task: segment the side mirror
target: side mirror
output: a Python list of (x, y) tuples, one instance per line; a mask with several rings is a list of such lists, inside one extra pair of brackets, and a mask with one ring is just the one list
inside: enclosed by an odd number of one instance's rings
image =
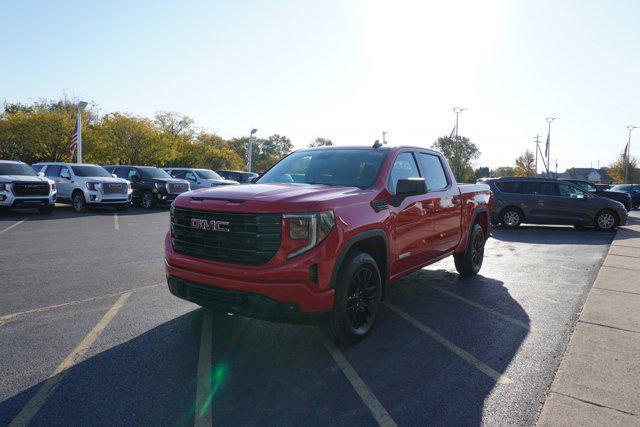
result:
[(44, 172), (39, 172), (36, 174), (40, 177), (45, 177), (45, 176)]
[(131, 176), (131, 181), (134, 182), (140, 182), (141, 180), (140, 176), (137, 174), (135, 174)]
[(425, 179), (421, 178), (411, 178), (407, 179), (402, 179), (398, 180), (396, 187), (396, 197), (406, 197), (414, 195), (423, 194), (427, 192), (427, 188)]
[(117, 175), (112, 173), (111, 175), (113, 178), (117, 178)]

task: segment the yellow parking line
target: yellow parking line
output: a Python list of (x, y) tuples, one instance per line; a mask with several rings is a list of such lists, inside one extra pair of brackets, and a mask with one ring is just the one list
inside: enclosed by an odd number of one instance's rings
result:
[(392, 418), (373, 393), (361, 378), (339, 349), (328, 339), (324, 335), (319, 334), (320, 339), (338, 366), (349, 381), (357, 393), (368, 408), (379, 425), (387, 427), (398, 426)]
[(64, 377), (68, 370), (76, 364), (93, 344), (122, 307), (131, 294), (130, 292), (121, 295), (111, 308), (107, 312), (90, 332), (84, 338), (78, 345), (52, 373), (35, 395), (29, 401), (22, 409), (9, 425), (10, 427), (17, 426), (26, 426), (36, 414)]
[(457, 299), (469, 305), (479, 309), (495, 316), (506, 321), (522, 328), (529, 331), (533, 331), (533, 327), (521, 321), (497, 311), (483, 305), (477, 302), (470, 300), (438, 286), (432, 286), (431, 287), (436, 290), (447, 295)]
[(114, 213), (114, 226), (115, 230), (119, 230), (119, 225), (118, 214), (116, 213)]
[(211, 403), (212, 399), (213, 381), (212, 358), (213, 360), (212, 349), (212, 334), (213, 314), (211, 309), (204, 308), (201, 327), (201, 335), (197, 373), (196, 404), (195, 408), (194, 421), (195, 426), (212, 426), (212, 407)]
[(0, 230), (0, 234), (1, 234), (15, 227), (24, 222), (29, 218), (27, 217), (13, 224), (2, 230)]
[(392, 304), (388, 302), (383, 302), (386, 306), (420, 330), (452, 352), (469, 364), (491, 378), (500, 384), (508, 384), (512, 382), (509, 378), (501, 374), (479, 360), (469, 353), (454, 344), (407, 313)]
[(110, 297), (120, 296), (126, 293), (132, 293), (155, 287), (161, 286), (165, 284), (165, 281), (153, 284), (131, 289), (115, 293), (107, 294), (89, 298), (67, 302), (54, 305), (36, 308), (20, 312), (18, 312), (0, 316), (0, 325), (16, 317), (29, 314), (45, 311), (66, 306), (89, 302)]

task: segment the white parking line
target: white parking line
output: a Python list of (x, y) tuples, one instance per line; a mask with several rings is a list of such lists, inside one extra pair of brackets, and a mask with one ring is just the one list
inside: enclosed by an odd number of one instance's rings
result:
[(436, 290), (447, 295), (457, 299), (469, 305), (479, 309), (495, 316), (506, 321), (522, 328), (529, 331), (533, 331), (533, 327), (521, 321), (497, 311), (483, 305), (477, 302), (470, 300), (438, 286), (432, 285), (431, 287)]
[(151, 288), (165, 285), (165, 282), (161, 282), (150, 285), (142, 286), (143, 287), (129, 289), (124, 291), (109, 294), (101, 295), (94, 297), (78, 300), (42, 307), (32, 309), (20, 312), (13, 313), (0, 316), (0, 325), (16, 317), (29, 314), (45, 311), (66, 306), (89, 302), (110, 297), (118, 296), (127, 293), (131, 293), (140, 291)]
[(388, 302), (384, 302), (385, 305), (397, 314), (430, 337), (437, 341), (450, 351), (457, 355), (466, 362), (486, 375), (493, 379), (500, 384), (508, 384), (512, 382), (509, 378), (501, 374), (479, 360), (464, 350), (458, 347), (454, 344), (407, 313), (392, 304)]
[(342, 371), (364, 403), (369, 409), (373, 416), (380, 426), (398, 426), (373, 393), (357, 373), (345, 357), (333, 343), (322, 334), (318, 334), (322, 342), (338, 366)]
[(26, 426), (36, 414), (64, 377), (68, 370), (72, 367), (79, 361), (100, 335), (122, 307), (131, 294), (130, 292), (121, 295), (111, 308), (107, 312), (90, 332), (84, 338), (78, 345), (50, 375), (49, 377), (37, 392), (22, 409), (9, 425), (10, 427), (17, 426)]
[(213, 360), (212, 349), (212, 331), (213, 315), (212, 310), (204, 308), (202, 316), (201, 335), (197, 373), (196, 404), (195, 408), (194, 421), (195, 426), (212, 426), (212, 407), (211, 403), (212, 399), (213, 381), (212, 358)]
[(114, 226), (115, 230), (119, 230), (119, 225), (118, 214), (116, 213), (114, 213)]
[(26, 221), (29, 218), (25, 218), (13, 224), (2, 230), (0, 230), (0, 234), (1, 234), (13, 228)]

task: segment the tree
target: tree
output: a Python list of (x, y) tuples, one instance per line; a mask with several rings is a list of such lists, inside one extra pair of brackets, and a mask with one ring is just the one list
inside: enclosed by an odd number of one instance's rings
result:
[(477, 180), (481, 178), (491, 177), (491, 173), (489, 167), (480, 167), (474, 170), (474, 178)]
[(613, 178), (614, 182), (621, 183), (625, 182), (625, 172), (628, 162), (628, 183), (640, 183), (640, 170), (638, 170), (638, 159), (631, 155), (627, 163), (623, 152), (618, 157), (614, 163), (605, 168), (608, 174)]
[(462, 182), (473, 180), (474, 173), (471, 162), (479, 157), (480, 152), (477, 146), (471, 142), (468, 138), (459, 136), (460, 137), (452, 138), (447, 136), (438, 138), (436, 142), (433, 144), (433, 148), (441, 152), (448, 160), (457, 181)]
[(491, 171), (491, 176), (494, 177), (511, 177), (515, 176), (515, 172), (513, 167), (505, 166), (504, 167), (500, 167), (496, 168)]
[(334, 145), (332, 141), (329, 139), (318, 137), (311, 141), (307, 146), (311, 148), (315, 147), (330, 146)]
[(527, 149), (524, 153), (519, 156), (515, 161), (516, 165), (514, 169), (515, 176), (520, 177), (533, 177), (536, 175), (535, 166), (535, 159), (533, 153)]

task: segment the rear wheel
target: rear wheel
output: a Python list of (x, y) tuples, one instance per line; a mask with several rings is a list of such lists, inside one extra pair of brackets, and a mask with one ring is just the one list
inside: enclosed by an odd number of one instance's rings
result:
[(84, 212), (87, 210), (87, 206), (84, 195), (81, 191), (77, 191), (73, 194), (72, 201), (73, 207), (76, 212)]
[(382, 279), (376, 262), (368, 253), (356, 252), (346, 260), (341, 269), (336, 283), (334, 307), (327, 322), (323, 326), (323, 331), (337, 343), (355, 343), (366, 337), (371, 330), (375, 322), (382, 294)]
[(50, 205), (43, 206), (38, 208), (39, 213), (48, 215), (49, 214), (53, 213), (54, 209), (55, 209), (55, 205), (52, 204)]
[(501, 218), (501, 222), (504, 227), (509, 228), (515, 228), (521, 225), (523, 219), (522, 214), (520, 210), (516, 208), (506, 208), (502, 213)]
[(477, 223), (473, 225), (467, 247), (465, 252), (460, 254), (454, 254), (454, 261), (456, 269), (462, 277), (471, 277), (475, 275), (480, 271), (484, 257), (484, 248), (486, 240), (483, 228)]
[(610, 231), (616, 228), (618, 223), (618, 219), (616, 214), (612, 211), (608, 210), (604, 210), (599, 212), (596, 216), (594, 221), (595, 225), (599, 230), (604, 231)]

